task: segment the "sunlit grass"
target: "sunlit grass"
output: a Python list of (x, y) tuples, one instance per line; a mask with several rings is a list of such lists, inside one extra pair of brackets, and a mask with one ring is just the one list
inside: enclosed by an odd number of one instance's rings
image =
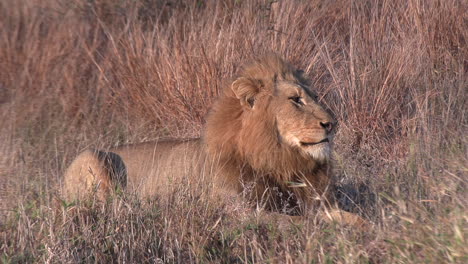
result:
[[(8, 0), (0, 3), (0, 257), (3, 262), (51, 262), (280, 263), (468, 263), (466, 202), (467, 148), (466, 89), (468, 85), (466, 7), (463, 1), (264, 1), (120, 1)], [(75, 203), (61, 200), (59, 193), (63, 171), (78, 153), (90, 147), (104, 148), (121, 144), (153, 140), (162, 137), (196, 137), (200, 135), (206, 113), (219, 91), (248, 59), (272, 50), (304, 70), (325, 103), (333, 109), (340, 123), (335, 145), (335, 174), (340, 184), (342, 206), (365, 217), (375, 225), (365, 231), (319, 222), (311, 212), (308, 221), (298, 224), (263, 217), (265, 212), (217, 204), (191, 195), (182, 195), (169, 205), (156, 197), (150, 201), (140, 201), (125, 192), (103, 204), (92, 200)]]

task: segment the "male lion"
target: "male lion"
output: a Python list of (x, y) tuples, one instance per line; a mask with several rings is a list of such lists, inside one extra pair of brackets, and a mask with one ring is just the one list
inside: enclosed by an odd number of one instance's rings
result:
[[(93, 191), (101, 199), (105, 199), (118, 185), (136, 193), (141, 197), (159, 196), (164, 197), (181, 187), (202, 188), (216, 198), (243, 194), (248, 201), (272, 211), (294, 215), (301, 214), (319, 201), (330, 201), (332, 197), (328, 187), (333, 183), (330, 173), (330, 152), (336, 121), (318, 101), (317, 95), (311, 90), (299, 71), (275, 55), (269, 55), (254, 61), (242, 69), (241, 75), (225, 88), (208, 116), (202, 139), (151, 142), (112, 148), (107, 151), (89, 150), (82, 153), (75, 159), (65, 173), (64, 194), (70, 198), (78, 198)], [(357, 216), (337, 210), (328, 210), (328, 216), (350, 222), (361, 221)]]

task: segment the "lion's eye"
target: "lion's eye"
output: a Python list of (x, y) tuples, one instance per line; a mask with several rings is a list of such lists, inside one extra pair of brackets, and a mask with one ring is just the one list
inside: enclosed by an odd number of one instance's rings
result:
[(302, 97), (298, 96), (295, 96), (287, 98), (292, 101), (296, 104), (300, 105), (304, 105), (303, 100), (302, 102)]

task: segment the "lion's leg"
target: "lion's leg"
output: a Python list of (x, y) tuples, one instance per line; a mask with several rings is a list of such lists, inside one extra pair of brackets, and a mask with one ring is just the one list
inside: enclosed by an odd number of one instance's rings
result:
[(77, 199), (84, 198), (86, 195), (95, 194), (98, 199), (102, 201), (106, 199), (110, 192), (111, 181), (109, 173), (105, 166), (105, 161), (100, 157), (99, 152), (88, 150), (81, 153), (71, 164), (66, 171), (64, 177), (64, 185), (62, 193), (63, 196), (69, 199)]
[(320, 213), (320, 218), (329, 223), (333, 222), (337, 222), (343, 224), (352, 226), (360, 228), (365, 228), (370, 226), (370, 223), (361, 217), (356, 214), (347, 212), (336, 208), (329, 208)]

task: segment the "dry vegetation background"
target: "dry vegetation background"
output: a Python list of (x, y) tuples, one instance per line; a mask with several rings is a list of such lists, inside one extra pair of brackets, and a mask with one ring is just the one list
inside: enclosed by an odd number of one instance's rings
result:
[[(434, 0), (348, 1), (263, 1), (225, 0), (221, 1), (105, 0), (2, 0), (0, 4), (0, 256), (2, 263), (28, 262), (227, 263), (422, 263), (467, 262), (467, 175), (468, 5), (466, 1)], [(223, 207), (201, 201), (195, 197), (176, 195), (172, 204), (162, 205), (156, 197), (149, 208), (127, 194), (104, 205), (90, 203), (72, 204), (65, 201), (54, 207), (63, 171), (75, 155), (89, 147), (104, 147), (165, 137), (199, 137), (206, 112), (226, 80), (235, 74), (242, 62), (268, 51), (275, 51), (303, 69), (340, 121), (336, 144), (336, 174), (345, 193), (341, 195), (342, 206), (360, 213), (376, 225), (365, 232), (314, 221), (282, 228), (254, 216), (240, 217)]]

